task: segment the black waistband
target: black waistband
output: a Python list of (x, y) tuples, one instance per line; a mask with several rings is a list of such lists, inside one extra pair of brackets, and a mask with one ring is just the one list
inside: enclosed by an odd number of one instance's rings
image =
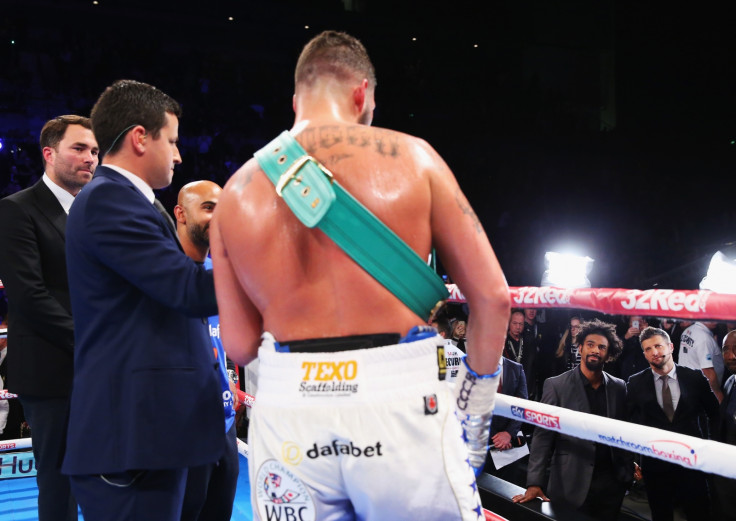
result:
[(283, 342), (279, 342), (276, 350), (280, 352), (295, 352), (306, 353), (333, 352), (371, 348), (397, 344), (401, 336), (397, 333), (382, 333), (380, 334), (371, 334), (301, 340)]

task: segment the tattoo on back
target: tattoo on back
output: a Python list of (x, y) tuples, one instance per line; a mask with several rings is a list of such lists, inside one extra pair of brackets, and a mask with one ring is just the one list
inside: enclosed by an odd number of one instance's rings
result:
[(483, 232), (481, 224), (476, 214), (465, 197), (463, 195), (458, 188), (455, 193), (455, 198), (458, 206), (462, 212), (470, 217), (475, 228), (477, 233), (479, 234)]
[[(345, 144), (361, 148), (371, 149), (381, 155), (388, 157), (398, 157), (400, 154), (399, 135), (388, 130), (358, 125), (347, 127), (335, 125), (325, 125), (306, 129), (301, 134), (304, 146), (309, 154), (314, 154), (319, 150), (327, 150), (338, 144)], [(345, 156), (332, 156), (337, 160), (344, 159)]]

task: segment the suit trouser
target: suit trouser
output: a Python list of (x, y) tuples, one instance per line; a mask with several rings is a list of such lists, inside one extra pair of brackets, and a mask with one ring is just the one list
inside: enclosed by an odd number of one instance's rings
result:
[(706, 474), (673, 464), (668, 466), (667, 470), (660, 472), (652, 472), (643, 467), (642, 472), (652, 516), (652, 521), (672, 521), (674, 516), (674, 509), (677, 504), (682, 505), (687, 521), (711, 521), (711, 503)]
[(629, 484), (623, 482), (618, 479), (614, 468), (607, 469), (600, 471), (594, 470), (590, 486), (586, 498), (581, 506), (578, 510), (598, 520), (615, 521), (618, 519), (625, 494)]
[(714, 518), (723, 521), (736, 521), (736, 479), (727, 478), (719, 475), (713, 475), (711, 479), (714, 490)]
[(135, 470), (98, 475), (74, 475), (70, 476), (73, 491), (79, 502), (85, 521), (180, 521), (188, 468), (160, 470)]
[(227, 442), (225, 451), (221, 459), (213, 463), (189, 468), (182, 512), (181, 521), (229, 521), (231, 518), (236, 490), (239, 471), (239, 459), (237, 447), (236, 427), (234, 423), (227, 434)]
[(61, 473), (61, 465), (64, 455), (69, 412), (69, 398), (48, 398), (19, 396), (26, 420), (31, 428), (32, 443), (37, 472), (36, 478), (38, 489), (38, 513), (39, 521), (69, 521), (78, 519), (78, 511), (76, 502), (71, 490), (69, 478)]

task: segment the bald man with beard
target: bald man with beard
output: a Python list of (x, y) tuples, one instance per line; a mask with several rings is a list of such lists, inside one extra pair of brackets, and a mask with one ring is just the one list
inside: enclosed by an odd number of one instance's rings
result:
[[(217, 354), (215, 362), (219, 365), (225, 412), (225, 432), (228, 438), (227, 449), (219, 461), (195, 467), (190, 467), (187, 478), (181, 521), (229, 521), (231, 517), (239, 470), (235, 418), (235, 411), (237, 407), (237, 389), (235, 383), (229, 380), (226, 364), (227, 360), (219, 336), (219, 316), (211, 316), (209, 320), (208, 328), (213, 347)], [(182, 187), (178, 195), (178, 203), (174, 209), (177, 226), (177, 233), (184, 252), (196, 262), (211, 268), (211, 261), (208, 257), (210, 221), (222, 190), (216, 183), (206, 180), (190, 182)]]
[(219, 185), (210, 181), (202, 180), (189, 183), (180, 189), (176, 206), (174, 210), (177, 226), (177, 233), (185, 253), (196, 262), (204, 263), (209, 251), (209, 233), (210, 221), (222, 190)]

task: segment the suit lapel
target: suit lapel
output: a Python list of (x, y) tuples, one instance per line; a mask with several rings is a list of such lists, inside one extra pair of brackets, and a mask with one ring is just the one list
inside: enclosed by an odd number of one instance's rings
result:
[(34, 185), (33, 190), (35, 197), (38, 210), (50, 223), (58, 232), (62, 240), (65, 240), (65, 232), (67, 215), (63, 208), (56, 197), (46, 185), (42, 178)]
[(578, 410), (582, 412), (589, 413), (591, 412), (590, 405), (588, 401), (587, 394), (582, 379), (584, 376), (580, 374), (580, 368), (576, 368), (571, 371), (571, 376), (574, 382), (574, 388), (570, 388), (573, 393), (572, 398), (573, 403), (576, 405)]
[(603, 372), (603, 382), (605, 386), (606, 399), (607, 409), (607, 413), (608, 417), (613, 418), (616, 416), (616, 410), (617, 405), (616, 400), (616, 394), (608, 374), (605, 372)]
[(165, 231), (163, 233), (175, 242), (180, 251), (183, 251), (178, 237), (174, 230), (172, 231), (171, 225), (155, 206), (151, 204), (136, 186), (127, 178), (115, 170), (104, 166), (99, 166), (95, 172), (95, 176), (105, 177), (116, 182), (123, 184), (136, 192), (140, 196), (143, 203), (149, 207), (151, 212), (155, 214), (156, 218), (162, 225)]

